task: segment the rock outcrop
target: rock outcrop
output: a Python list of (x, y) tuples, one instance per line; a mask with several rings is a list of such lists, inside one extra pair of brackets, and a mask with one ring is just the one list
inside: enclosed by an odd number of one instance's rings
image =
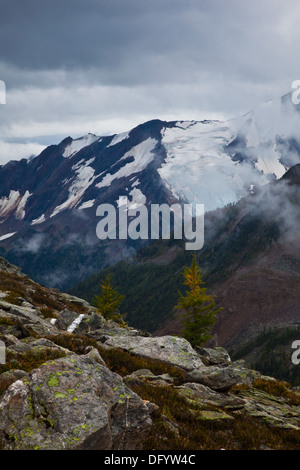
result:
[(12, 383), (3, 396), (0, 403), (0, 429), (3, 433), (6, 449), (45, 449), (49, 450), (80, 449), (88, 450), (93, 449), (101, 450), (105, 449), (132, 450), (140, 449), (144, 438), (152, 423), (148, 407), (140, 397), (125, 386), (120, 376), (114, 373), (87, 355), (83, 356), (72, 355), (72, 356), (48, 362), (38, 368), (31, 371), (27, 376)]
[(148, 337), (137, 336), (133, 337), (129, 336), (113, 336), (106, 340), (104, 344), (106, 347), (123, 349), (135, 355), (147, 358), (151, 358), (159, 360), (181, 368), (188, 371), (196, 369), (202, 368), (203, 363), (198, 354), (184, 338), (174, 336)]
[(287, 384), (248, 368), (244, 361), (232, 361), (227, 351), (222, 348), (193, 348), (185, 339), (175, 336), (156, 337), (121, 324), (105, 320), (95, 308), (80, 299), (40, 286), (0, 259), (0, 338), (6, 349), (6, 364), (0, 364), (0, 448), (6, 450), (41, 449), (61, 450), (74, 449), (137, 450), (228, 448), (233, 449), (250, 448), (300, 448), (300, 393)]

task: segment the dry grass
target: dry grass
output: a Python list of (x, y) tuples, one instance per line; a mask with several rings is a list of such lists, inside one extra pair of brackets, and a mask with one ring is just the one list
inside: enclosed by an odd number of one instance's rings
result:
[(291, 385), (287, 382), (283, 381), (271, 380), (266, 380), (262, 378), (257, 378), (253, 383), (253, 387), (254, 387), (275, 396), (286, 398), (289, 404), (299, 406), (300, 404), (300, 395), (292, 390), (291, 389)]

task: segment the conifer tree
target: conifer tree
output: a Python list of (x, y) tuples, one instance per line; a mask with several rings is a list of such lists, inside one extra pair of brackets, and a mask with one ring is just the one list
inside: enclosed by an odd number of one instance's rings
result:
[(96, 295), (94, 298), (93, 305), (98, 309), (105, 319), (111, 319), (123, 323), (122, 317), (119, 312), (119, 307), (121, 303), (125, 296), (119, 294), (115, 288), (111, 284), (111, 278), (109, 273), (105, 278), (101, 285), (101, 295)]
[(211, 338), (210, 331), (215, 322), (215, 316), (222, 308), (216, 309), (214, 298), (207, 294), (207, 288), (203, 286), (204, 282), (202, 281), (200, 268), (196, 261), (196, 256), (194, 255), (191, 267), (185, 267), (183, 274), (185, 279), (184, 283), (187, 287), (185, 294), (179, 293), (178, 303), (176, 306), (177, 309), (182, 309), (186, 312), (181, 316), (181, 320), (183, 327), (182, 336), (190, 342), (192, 346), (201, 346)]

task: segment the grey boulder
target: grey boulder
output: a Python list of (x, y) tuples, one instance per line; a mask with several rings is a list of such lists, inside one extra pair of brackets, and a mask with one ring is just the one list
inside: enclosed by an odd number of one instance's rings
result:
[(71, 449), (98, 450), (138, 450), (147, 434), (152, 424), (150, 407), (136, 394), (125, 386), (121, 377), (88, 355), (82, 356), (74, 355), (47, 362), (37, 369), (32, 370), (28, 375), (12, 383), (0, 398), (0, 436), (2, 449), (10, 450), (36, 449), (55, 450)]
[(131, 353), (132, 354), (146, 358), (155, 359), (172, 365), (177, 366), (186, 371), (191, 371), (205, 366), (196, 351), (192, 347), (188, 341), (181, 337), (172, 336), (168, 336), (154, 337), (131, 336), (115, 337), (113, 336), (107, 339), (104, 345), (111, 348), (120, 348)]

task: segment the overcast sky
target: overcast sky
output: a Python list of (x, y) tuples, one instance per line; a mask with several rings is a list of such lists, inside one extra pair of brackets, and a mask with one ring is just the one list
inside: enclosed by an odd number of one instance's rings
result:
[(67, 136), (75, 138), (90, 132), (100, 135), (120, 133), (150, 119), (180, 120), (225, 119), (243, 114), (261, 102), (281, 96), (291, 90), (291, 83), (300, 78), (299, 61), (300, 29), (300, 0), (0, 0), (0, 79), (6, 83), (6, 104), (0, 104), (0, 163), (39, 153), (46, 145), (57, 143)]

